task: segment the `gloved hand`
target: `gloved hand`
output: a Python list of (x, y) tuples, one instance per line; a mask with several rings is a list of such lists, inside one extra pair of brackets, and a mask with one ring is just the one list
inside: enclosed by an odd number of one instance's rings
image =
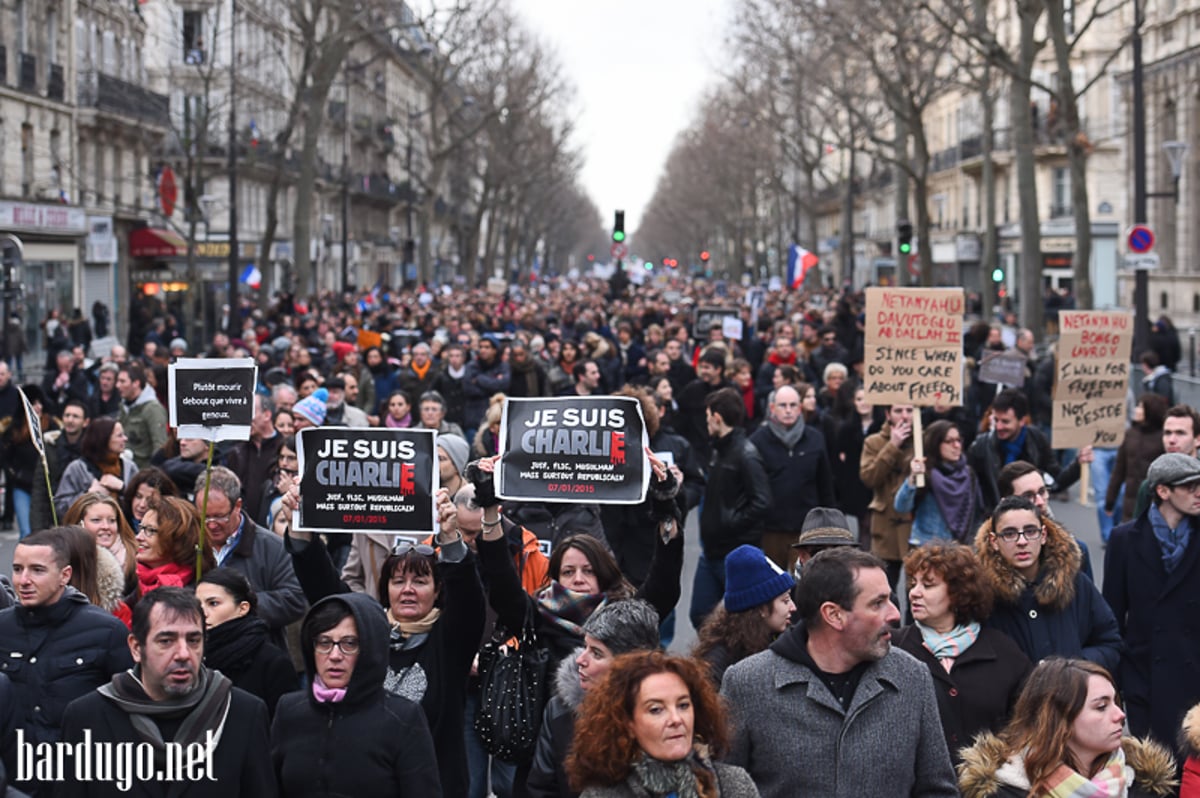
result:
[(468, 464), (464, 473), (464, 477), (475, 486), (475, 502), (478, 507), (485, 509), (500, 504), (495, 494), (493, 471), (480, 468), (481, 460), (476, 460)]

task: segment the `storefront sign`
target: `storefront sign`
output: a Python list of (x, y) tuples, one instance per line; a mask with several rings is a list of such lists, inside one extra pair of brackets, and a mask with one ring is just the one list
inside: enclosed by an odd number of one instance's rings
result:
[(21, 230), (63, 235), (82, 235), (88, 232), (87, 216), (81, 208), (63, 205), (23, 203), (0, 201), (0, 229)]

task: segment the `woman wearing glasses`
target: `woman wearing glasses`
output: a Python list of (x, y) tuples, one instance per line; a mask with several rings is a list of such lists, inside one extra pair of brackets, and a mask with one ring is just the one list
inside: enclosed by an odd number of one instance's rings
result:
[[(464, 711), (469, 673), (482, 636), (486, 612), (483, 590), (471, 553), (457, 529), (455, 506), (444, 488), (436, 496), (440, 528), (436, 548), (403, 539), (398, 540), (383, 563), (378, 578), (378, 594), (390, 626), (389, 651), (378, 677), (385, 692), (420, 703), (435, 743), (441, 786), (447, 796), (467, 795), (468, 773), (464, 732)], [(291, 529), (285, 536), (299, 581), (312, 604), (332, 594), (349, 595), (350, 589), (340, 578), (322, 541)], [(290, 518), (299, 496), (295, 487), (285, 495), (280, 512)]]
[[(910, 465), (911, 476), (903, 482), (895, 497), (894, 506), (899, 513), (914, 513), (909, 542), (909, 546), (919, 546), (937, 540), (951, 540), (965, 544), (975, 529), (981, 509), (982, 497), (975, 471), (968, 465), (963, 449), (964, 441), (961, 431), (951, 421), (939, 420), (929, 425), (924, 434), (924, 458), (912, 458)], [(916, 487), (917, 478), (925, 476), (925, 487)]]
[(1092, 581), (1080, 572), (1080, 552), (1068, 532), (1055, 522), (1039, 515), (1033, 503), (1017, 495), (1003, 499), (990, 517), (979, 529), (975, 543), (983, 574), (997, 598), (988, 625), (1009, 635), (1032, 661), (1037, 662), (1051, 655), (1088, 659), (1112, 671), (1120, 660), (1121, 639), (1114, 614)]
[[(192, 503), (180, 498), (167, 496), (158, 499), (146, 513), (136, 536), (138, 592), (139, 596), (163, 586), (183, 587), (195, 581), (197, 562), (196, 553), (201, 532), (200, 514)], [(201, 562), (202, 571), (215, 568), (215, 560), (209, 547), (204, 546)]]
[(282, 796), (353, 796), (360, 798), (422, 797), (443, 795), (437, 772), (429, 764), (440, 759), (424, 715), (414, 702), (384, 689), (393, 672), (389, 662), (395, 655), (395, 641), (384, 610), (366, 594), (348, 593), (319, 600), (307, 613), (301, 631), (301, 642), (310, 688), (283, 696), (279, 701), (271, 732), (271, 757)]

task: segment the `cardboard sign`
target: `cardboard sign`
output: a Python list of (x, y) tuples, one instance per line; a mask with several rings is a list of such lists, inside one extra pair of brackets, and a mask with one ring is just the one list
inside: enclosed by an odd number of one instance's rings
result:
[(300, 506), (294, 514), (293, 523), (298, 530), (359, 533), (388, 531), (430, 534), (437, 530), (435, 496), (439, 486), (434, 430), (413, 429), (316, 427), (302, 429), (297, 435), (300, 487)]
[(693, 327), (693, 337), (698, 341), (708, 341), (710, 337), (710, 330), (714, 323), (721, 327), (724, 335), (724, 318), (729, 317), (740, 319), (740, 314), (738, 308), (718, 307), (698, 307), (695, 312), (695, 321)]
[(1120, 446), (1125, 433), (1126, 397), (1129, 384), (1129, 366), (1133, 335), (1133, 315), (1123, 311), (1059, 311), (1060, 336), (1056, 352), (1056, 376), (1053, 399), (1052, 442), (1054, 448), (1077, 448), (1090, 445), (1109, 447)]
[(169, 425), (177, 430), (180, 438), (197, 438), (210, 441), (231, 440), (249, 440), (253, 411), (253, 396), (257, 381), (257, 368), (251, 358), (180, 358), (168, 366), (168, 395)]
[(985, 354), (980, 364), (978, 377), (980, 381), (996, 384), (1002, 384), (1014, 387), (1021, 387), (1025, 383), (1028, 360), (1021, 352), (1005, 351), (1007, 352), (990, 352)]
[(558, 399), (506, 399), (501, 422), (501, 457), (496, 473), (496, 491), (499, 498), (530, 501), (635, 504), (644, 501), (651, 473), (645, 448), (649, 444), (639, 401), (629, 397), (575, 397)]
[(21, 398), (26, 418), (27, 424), (33, 444), (44, 460), (45, 455), (45, 447), (43, 433), (41, 426), (41, 419), (36, 409), (22, 389), (18, 386), (18, 392)]
[(962, 288), (913, 288), (869, 287), (867, 291), (864, 361), (866, 399), (875, 404), (901, 404), (919, 406), (958, 406), (963, 404), (963, 366), (962, 335), (965, 303)]

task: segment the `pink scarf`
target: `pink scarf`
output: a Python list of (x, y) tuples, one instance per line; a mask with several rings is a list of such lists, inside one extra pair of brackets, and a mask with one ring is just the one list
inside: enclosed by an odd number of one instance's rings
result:
[(319, 703), (334, 703), (342, 701), (345, 697), (347, 692), (347, 688), (330, 688), (325, 685), (319, 676), (314, 676), (312, 687), (312, 691), (314, 696)]

